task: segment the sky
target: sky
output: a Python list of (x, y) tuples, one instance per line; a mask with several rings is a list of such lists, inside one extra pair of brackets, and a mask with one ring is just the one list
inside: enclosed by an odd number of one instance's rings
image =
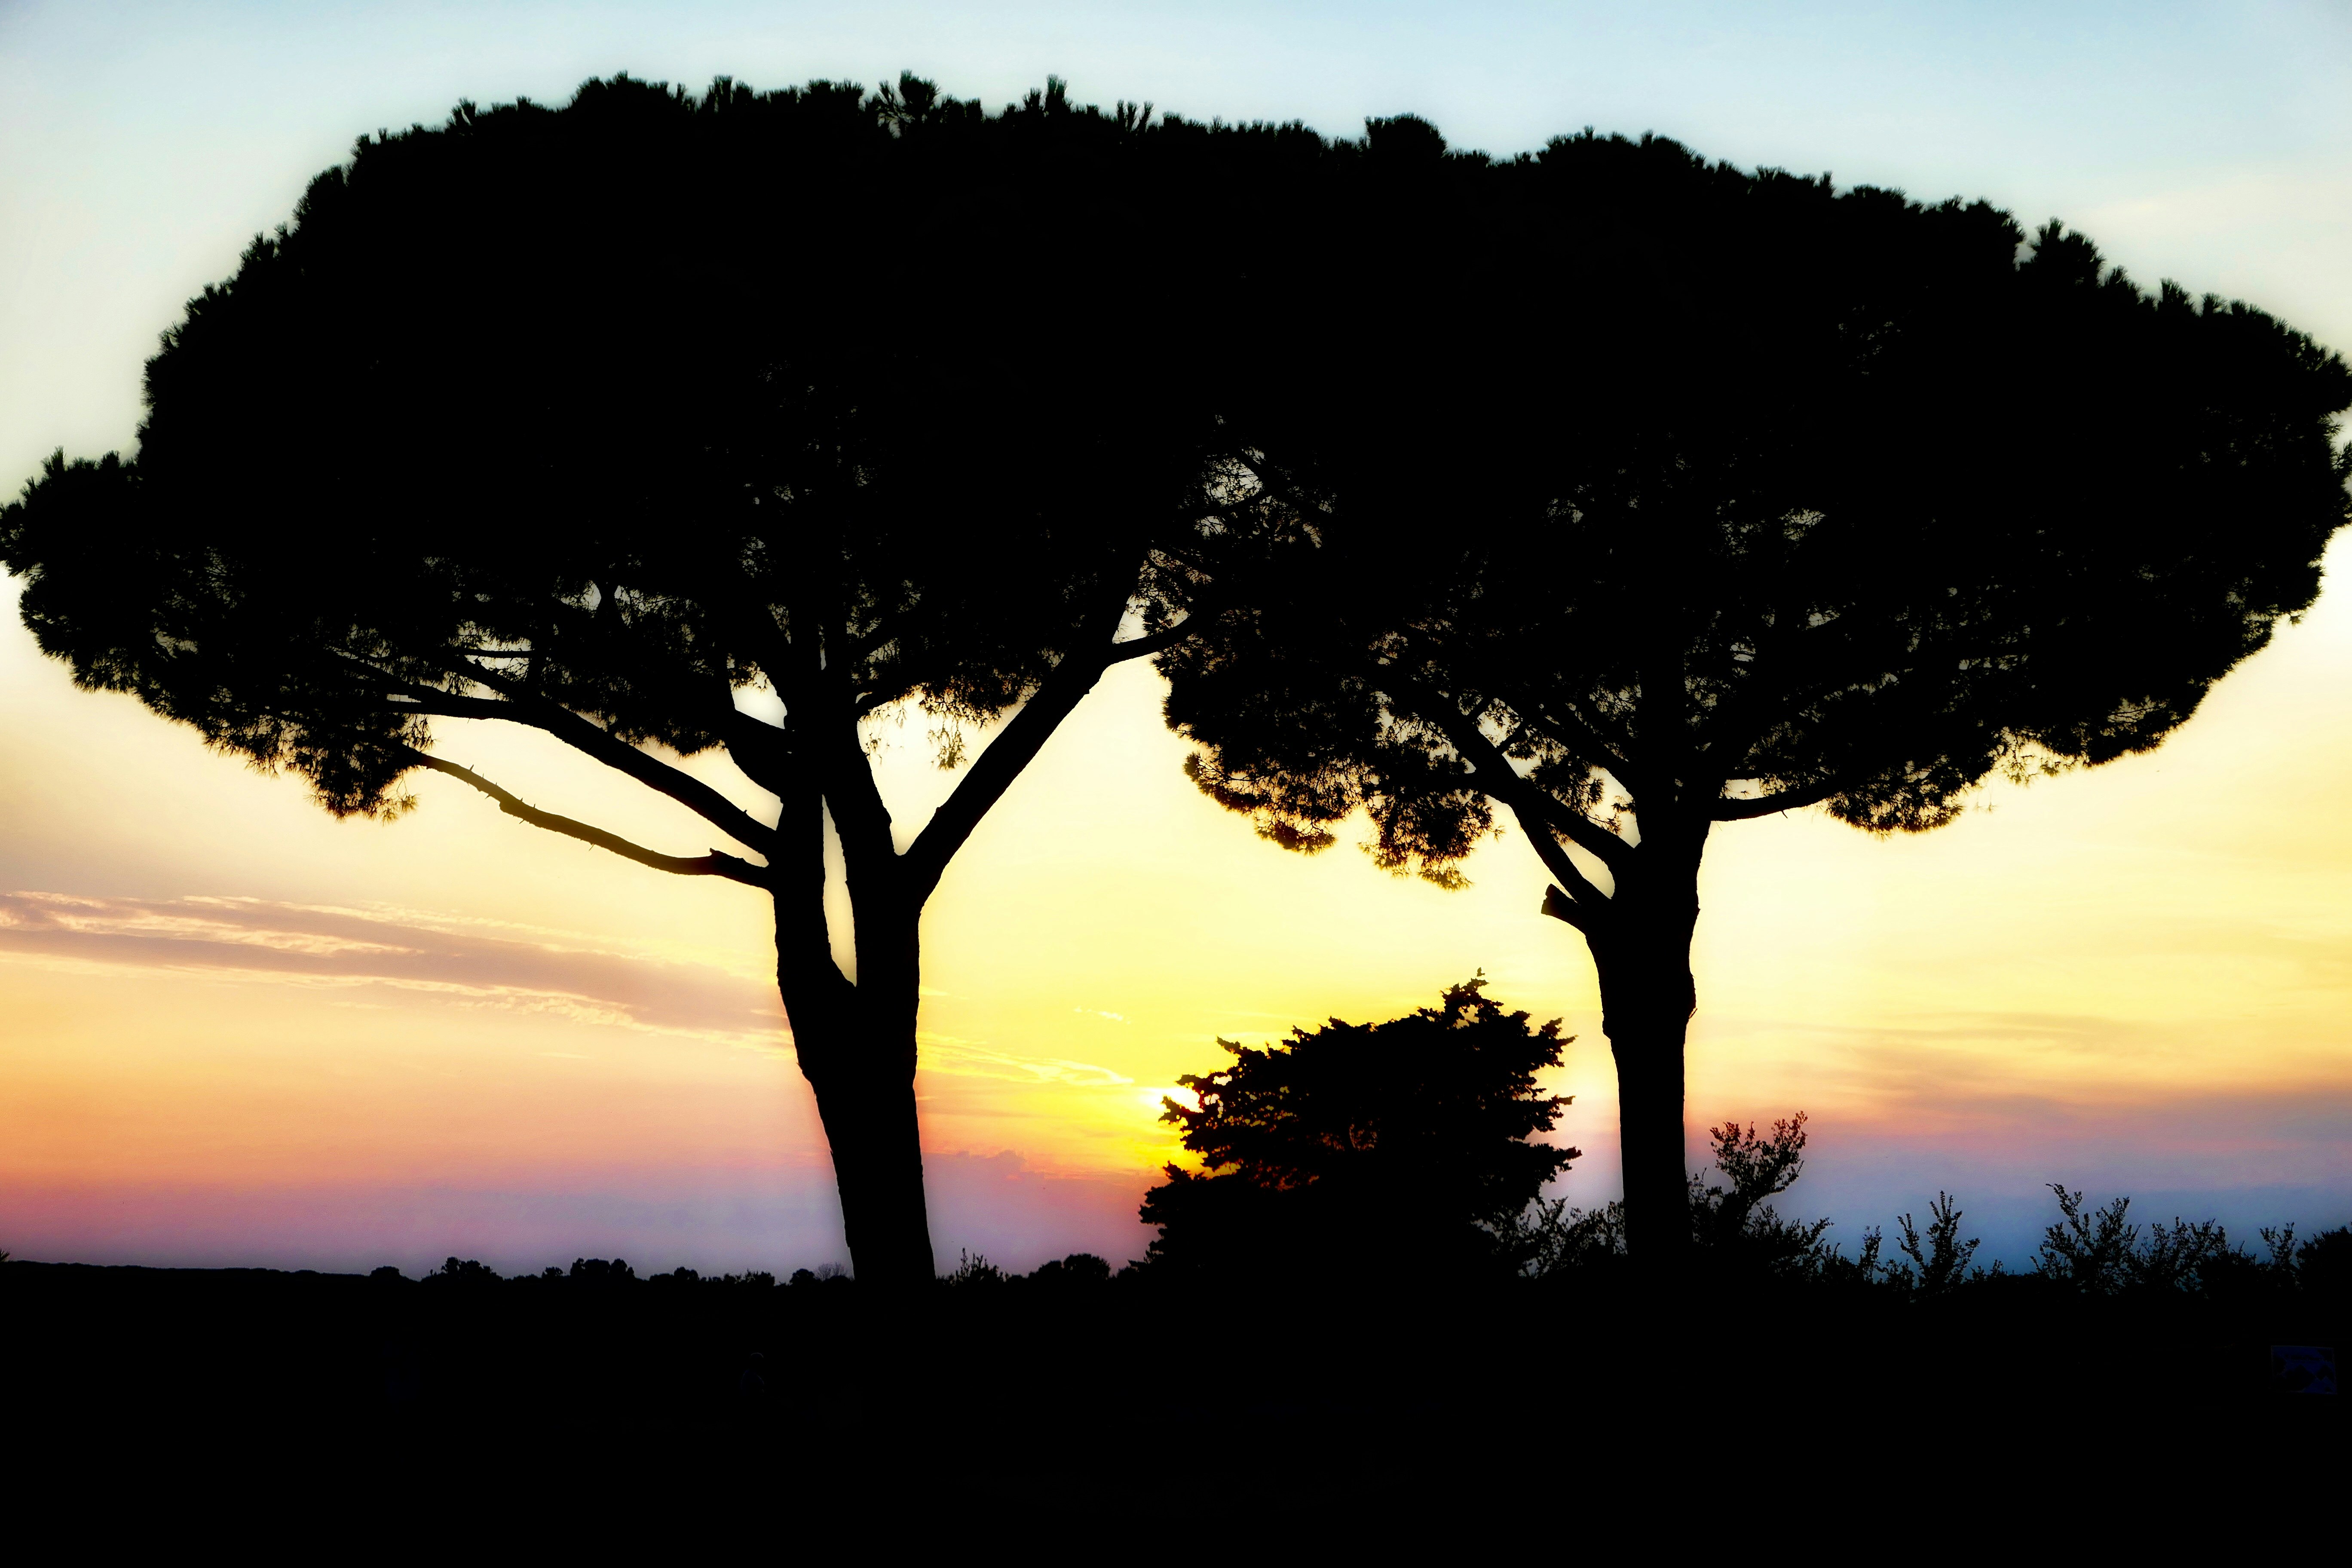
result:
[[(1144, 100), (1186, 116), (1294, 120), (1348, 135), (1369, 115), (1421, 112), (1460, 145), (1508, 154), (1581, 127), (1674, 135), (1709, 155), (2063, 217), (2137, 277), (2251, 300), (2339, 349), (2352, 349), (2352, 10), (2338, 5), (268, 5), (0, 4), (0, 493), (12, 492), (51, 449), (92, 456), (134, 439), (141, 364), (181, 308), (363, 132), (441, 118), (457, 100), (561, 99), (590, 74), (772, 85), (919, 74), (998, 104), (1058, 73), (1080, 100)], [(708, 1271), (845, 1262), (824, 1143), (775, 1000), (763, 900), (739, 885), (666, 877), (521, 825), (437, 775), (399, 823), (333, 822), (291, 780), (257, 775), (121, 697), (77, 692), (16, 622), (12, 584), (0, 608), (0, 1250), (55, 1260), (422, 1269), (451, 1252), (514, 1270), (595, 1255)], [(1846, 1241), (1953, 1191), (1990, 1252), (2022, 1260), (2061, 1182), (2149, 1214), (2313, 1226), (2352, 1221), (2352, 834), (2339, 805), (2352, 762), (2352, 605), (2333, 586), (2156, 753), (2022, 787), (1996, 783), (1943, 832), (1881, 841), (1808, 812), (1722, 829), (1703, 874), (1690, 1125), (1809, 1112), (1814, 1142), (1790, 1209), (1834, 1217)], [(1156, 1113), (1178, 1075), (1215, 1068), (1219, 1036), (1259, 1042), (1326, 1019), (1393, 1017), (1482, 970), (1494, 995), (1578, 1035), (1552, 1087), (1575, 1097), (1560, 1135), (1586, 1151), (1560, 1189), (1585, 1205), (1614, 1196), (1613, 1094), (1591, 965), (1569, 928), (1536, 915), (1544, 877), (1523, 842), (1482, 848), (1464, 892), (1386, 877), (1348, 846), (1310, 859), (1276, 852), (1185, 782), (1149, 667), (1123, 666), (1089, 697), (958, 858), (926, 915), (920, 1100), (936, 1249), (1023, 1268), (1071, 1250), (1139, 1257), (1136, 1202), (1175, 1148)], [(686, 854), (708, 846), (696, 819), (531, 738), (450, 722), (438, 747), (536, 803)], [(915, 730), (881, 735), (886, 789), (898, 819), (918, 824), (948, 787)], [(692, 765), (756, 810), (764, 799), (720, 761)]]

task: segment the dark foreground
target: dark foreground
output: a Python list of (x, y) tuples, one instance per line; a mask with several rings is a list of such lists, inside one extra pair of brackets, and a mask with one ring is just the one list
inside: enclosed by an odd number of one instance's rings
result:
[(0, 1266), (11, 1431), (27, 1445), (19, 1479), (108, 1478), (135, 1502), (151, 1479), (224, 1473), (326, 1509), (413, 1510), (424, 1497), (488, 1510), (591, 1504), (618, 1531), (686, 1521), (710, 1531), (866, 1518), (877, 1495), (942, 1529), (960, 1517), (990, 1523), (1223, 1517), (1360, 1531), (1384, 1519), (1454, 1510), (1465, 1528), (1553, 1531), (1570, 1512), (1639, 1494), (1691, 1525), (1780, 1492), (1800, 1509), (2095, 1504), (2084, 1487), (2184, 1484), (2214, 1502), (2286, 1501), (2343, 1472), (2346, 1399), (2288, 1390), (2271, 1347), (2352, 1344), (2345, 1300), (2314, 1291), (2230, 1301), (2084, 1298), (2024, 1276), (1936, 1301), (1758, 1282), (1696, 1282), (1669, 1301), (1609, 1273), (1476, 1289), (1298, 1289), (1251, 1298), (1139, 1278), (944, 1285), (927, 1301), (889, 1310), (848, 1280), (413, 1280), (260, 1270), (177, 1270), (10, 1262)]

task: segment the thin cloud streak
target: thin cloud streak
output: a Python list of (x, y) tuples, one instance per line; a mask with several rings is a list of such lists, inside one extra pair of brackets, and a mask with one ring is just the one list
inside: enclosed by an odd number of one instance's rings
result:
[[(788, 1051), (792, 1036), (770, 982), (745, 976), (722, 964), (577, 944), (565, 933), (529, 926), (405, 910), (367, 910), (204, 895), (153, 900), (20, 890), (0, 894), (0, 958), (64, 968), (131, 968), (248, 984), (342, 988), (382, 987), (443, 999), (457, 1007), (551, 1014), (578, 1023), (694, 1037), (752, 1049)], [(923, 1068), (928, 1073), (1085, 1087), (1124, 1087), (1133, 1079), (1097, 1063), (1008, 1052), (982, 1042), (925, 1032)]]
[(1020, 1083), (1061, 1083), (1082, 1087), (1117, 1087), (1131, 1084), (1135, 1079), (1104, 1066), (1061, 1058), (1024, 1057), (1000, 1051), (986, 1045), (919, 1030), (917, 1039), (923, 1051), (922, 1065), (927, 1071), (953, 1075), (999, 1079)]
[(439, 992), (469, 1004), (546, 1009), (602, 1023), (772, 1045), (783, 1037), (782, 1011), (772, 993), (711, 966), (485, 935), (351, 911), (250, 899), (138, 899), (21, 891), (0, 894), (0, 955), (33, 960), (53, 959), (268, 983), (384, 985), (413, 992)]

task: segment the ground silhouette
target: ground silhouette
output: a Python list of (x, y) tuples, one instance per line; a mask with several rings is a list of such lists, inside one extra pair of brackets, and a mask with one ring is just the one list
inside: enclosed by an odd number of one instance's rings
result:
[[(919, 1299), (872, 1290), (842, 1273), (708, 1277), (590, 1258), (512, 1278), (454, 1257), (425, 1278), (0, 1262), (0, 1313), (11, 1328), (10, 1431), (40, 1436), (18, 1478), (143, 1482), (118, 1508), (136, 1512), (149, 1475), (184, 1481), (218, 1465), (314, 1496), (353, 1489), (388, 1509), (528, 1506), (586, 1488), (600, 1531), (646, 1518), (726, 1533), (739, 1500), (757, 1500), (760, 1533), (861, 1520), (919, 1493), (1018, 1521), (1125, 1514), (1212, 1492), (1226, 1526), (1276, 1518), (1318, 1531), (1475, 1509), (1543, 1455), (1587, 1486), (1655, 1489), (1662, 1454), (1693, 1466), (1689, 1517), (1749, 1518), (1801, 1476), (1844, 1500), (1960, 1486), (2008, 1517), (2168, 1477), (2211, 1489), (2248, 1467), (2260, 1486), (2321, 1484), (2343, 1450), (2334, 1355), (2352, 1328), (2352, 1232), (2273, 1236), (2263, 1257), (2227, 1245), (2181, 1271), (2167, 1241), (2123, 1224), (2112, 1269), (2074, 1268), (2074, 1203), (2059, 1214), (2046, 1253), (2022, 1270), (1963, 1268), (1942, 1282), (1818, 1250), (1748, 1247), (1720, 1225), (1695, 1237), (1689, 1290), (1664, 1299), (1605, 1247), (1555, 1258), (1514, 1279), (1483, 1268), (1449, 1274), (1397, 1247), (1367, 1268), (1234, 1275), (1072, 1256), (1021, 1277), (973, 1258)], [(1729, 1130), (1769, 1166), (1786, 1138)], [(1761, 1168), (1722, 1173), (1728, 1191), (1755, 1186)]]

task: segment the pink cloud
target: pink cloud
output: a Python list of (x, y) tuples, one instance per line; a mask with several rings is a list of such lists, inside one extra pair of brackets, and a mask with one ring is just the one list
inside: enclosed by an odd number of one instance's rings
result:
[(0, 894), (0, 955), (302, 984), (373, 984), (444, 994), (455, 1001), (543, 1007), (594, 1016), (600, 1021), (781, 1044), (785, 1038), (782, 1010), (772, 984), (718, 967), (574, 943), (555, 933), (515, 934), (407, 911), (352, 910), (247, 899), (197, 897), (147, 899), (19, 891)]

